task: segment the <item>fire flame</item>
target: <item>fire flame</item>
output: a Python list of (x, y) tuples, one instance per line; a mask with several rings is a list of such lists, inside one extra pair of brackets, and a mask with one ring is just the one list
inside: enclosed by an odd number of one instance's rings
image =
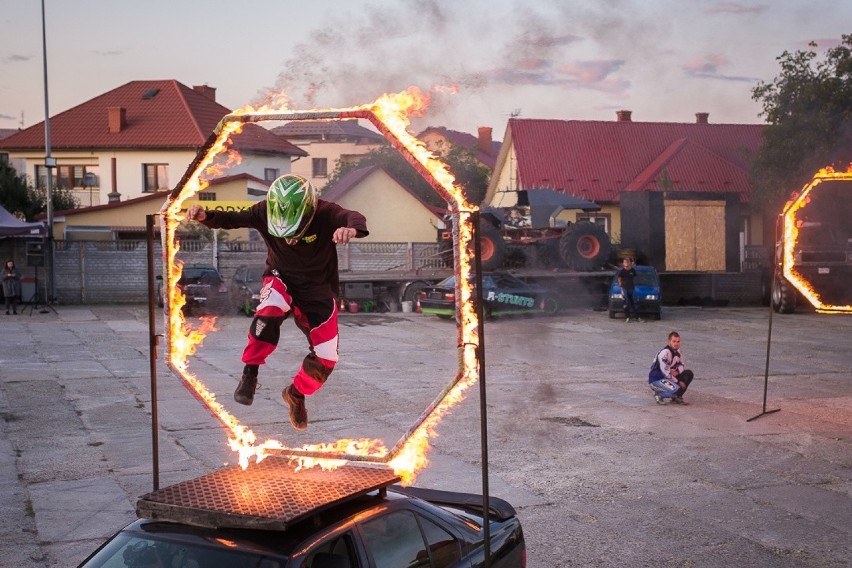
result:
[(783, 245), (782, 268), (784, 277), (811, 303), (818, 312), (825, 313), (852, 313), (852, 305), (841, 306), (826, 304), (811, 284), (795, 267), (794, 255), (796, 250), (799, 233), (799, 221), (797, 214), (810, 203), (810, 195), (823, 181), (834, 179), (852, 180), (852, 163), (845, 172), (837, 172), (831, 167), (822, 168), (805, 187), (786, 204), (782, 213), (783, 221)]
[[(229, 447), (237, 453), (240, 465), (245, 469), (253, 457), (257, 462), (274, 453), (280, 453), (298, 461), (298, 468), (319, 467), (332, 469), (352, 460), (388, 464), (406, 485), (413, 483), (417, 475), (428, 463), (430, 440), (437, 435), (435, 429), (445, 415), (464, 398), (467, 391), (479, 379), (478, 358), (478, 318), (474, 308), (470, 258), (473, 229), (471, 218), (477, 208), (468, 203), (445, 164), (435, 157), (408, 130), (411, 116), (422, 114), (430, 103), (430, 94), (413, 87), (399, 93), (382, 95), (372, 103), (351, 108), (292, 111), (267, 105), (257, 109), (247, 106), (223, 118), (212, 135), (210, 141), (193, 163), (179, 186), (174, 190), (161, 210), (163, 243), (167, 281), (167, 360), (193, 395), (207, 407), (229, 433)], [(217, 175), (216, 157), (228, 151), (229, 139), (241, 130), (244, 123), (271, 120), (341, 119), (362, 118), (369, 120), (433, 187), (446, 200), (451, 211), (455, 216), (456, 282), (461, 324), (458, 329), (459, 373), (392, 449), (388, 450), (381, 440), (339, 440), (333, 443), (307, 445), (294, 449), (272, 438), (259, 444), (254, 433), (242, 424), (221, 405), (203, 383), (188, 370), (187, 360), (201, 344), (205, 335), (215, 329), (215, 320), (205, 321), (195, 330), (183, 319), (181, 308), (185, 300), (176, 286), (182, 267), (175, 257), (179, 247), (175, 239), (175, 231), (179, 222), (186, 218), (181, 204), (206, 186), (199, 172)]]

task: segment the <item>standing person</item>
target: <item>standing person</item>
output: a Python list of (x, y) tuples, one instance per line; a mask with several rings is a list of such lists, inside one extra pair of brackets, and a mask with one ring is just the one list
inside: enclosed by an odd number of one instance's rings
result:
[(10, 315), (10, 307), (13, 315), (17, 315), (17, 307), (18, 299), (22, 292), (21, 287), (21, 273), (16, 267), (14, 261), (10, 259), (5, 262), (2, 274), (2, 288), (5, 301), (6, 315)]
[(690, 370), (686, 369), (683, 357), (680, 351), (681, 340), (680, 335), (675, 331), (669, 332), (667, 345), (659, 351), (652, 364), (649, 374), (648, 384), (654, 392), (654, 397), (658, 404), (664, 404), (666, 399), (670, 399), (672, 403), (681, 404), (689, 404), (681, 398), (694, 378), (694, 373)]
[(636, 271), (633, 265), (633, 259), (628, 257), (623, 259), (622, 266), (617, 273), (617, 281), (621, 289), (624, 300), (624, 305), (625, 323), (629, 323), (632, 320), (639, 322), (643, 321), (638, 316), (635, 298), (635, 285)]
[(307, 336), (309, 350), (291, 384), (282, 390), (282, 396), (289, 408), (289, 419), (295, 429), (302, 430), (307, 427), (306, 395), (311, 395), (323, 386), (338, 360), (338, 314), (339, 280), (336, 244), (346, 244), (353, 238), (365, 237), (369, 234), (364, 216), (358, 212), (347, 210), (334, 203), (319, 199), (313, 186), (301, 176), (289, 174), (276, 179), (271, 185), (266, 199), (247, 209), (237, 212), (207, 211), (197, 205), (190, 207), (187, 217), (201, 222), (209, 228), (252, 228), (258, 231), (267, 245), (266, 269), (258, 307), (248, 333), (248, 341), (241, 358), (245, 367), (233, 397), (239, 404), (252, 405), (257, 384), (258, 368), (277, 347), (282, 323), (292, 313), (295, 325)]

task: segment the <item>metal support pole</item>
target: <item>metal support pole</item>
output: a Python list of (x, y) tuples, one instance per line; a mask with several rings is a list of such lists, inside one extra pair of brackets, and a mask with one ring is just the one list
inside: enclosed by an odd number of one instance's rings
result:
[(48, 233), (47, 238), (49, 263), (47, 273), (47, 297), (46, 302), (49, 306), (55, 299), (55, 262), (53, 227), (54, 223), (53, 206), (53, 179), (52, 170), (56, 166), (55, 161), (51, 156), (51, 143), (48, 86), (47, 56), (45, 10), (44, 0), (41, 0), (43, 43), (43, 72), (44, 94), (45, 124), (45, 160), (46, 176), (47, 225)]
[(480, 392), (482, 480), (483, 506), (483, 539), (485, 568), (489, 568), (491, 564), (490, 537), (489, 479), (488, 456), (487, 417), (485, 371), (485, 350), (483, 292), (479, 212), (472, 213), (470, 221), (473, 227), (474, 235), (475, 285), (476, 310), (478, 322), (478, 339), (477, 356)]
[[(773, 293), (770, 291), (769, 313), (768, 334), (766, 354), (764, 382), (763, 399), (762, 409), (761, 413), (748, 419), (748, 423), (762, 416), (780, 411), (780, 408), (767, 411), (768, 378), (769, 370), (770, 352), (772, 332), (773, 315), (774, 309), (772, 297)], [(778, 263), (773, 250), (773, 264), (772, 279), (770, 283), (770, 290), (774, 290), (775, 283), (778, 276)], [(777, 246), (779, 235), (778, 222), (776, 222), (775, 246)]]
[(156, 367), (158, 338), (156, 331), (155, 307), (157, 303), (154, 270), (154, 215), (149, 213), (146, 217), (147, 263), (148, 291), (149, 348), (149, 353), (152, 425), (152, 457), (153, 491), (159, 490), (159, 460), (157, 371)]

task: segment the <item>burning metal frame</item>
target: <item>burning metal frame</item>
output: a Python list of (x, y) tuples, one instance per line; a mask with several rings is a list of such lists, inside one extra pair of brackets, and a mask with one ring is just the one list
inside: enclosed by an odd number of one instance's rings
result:
[[(434, 429), (446, 412), (465, 397), (466, 391), (480, 379), (480, 372), (484, 373), (480, 303), (473, 301), (473, 293), (482, 287), (472, 287), (472, 261), (477, 208), (468, 202), (444, 163), (434, 157), (407, 129), (409, 115), (428, 106), (428, 95), (413, 88), (400, 93), (382, 96), (371, 104), (341, 109), (298, 111), (284, 111), (265, 108), (241, 110), (225, 116), (216, 127), (162, 207), (160, 215), (167, 297), (165, 313), (167, 346), (166, 361), (190, 392), (215, 416), (230, 435), (229, 444), (239, 454), (240, 464), (244, 469), (253, 455), (258, 462), (268, 455), (283, 455), (298, 459), (303, 466), (337, 467), (348, 461), (388, 464), (406, 483), (411, 483), (419, 470), (428, 463), (425, 456)], [(221, 405), (203, 383), (188, 370), (187, 361), (208, 332), (215, 330), (215, 321), (203, 321), (198, 329), (193, 329), (184, 321), (181, 309), (184, 301), (176, 284), (181, 274), (181, 265), (175, 258), (180, 246), (174, 237), (178, 223), (185, 218), (182, 203), (206, 187), (202, 174), (206, 171), (215, 171), (214, 159), (227, 151), (230, 137), (240, 131), (244, 124), (266, 121), (340, 120), (352, 118), (368, 119), (447, 203), (453, 218), (454, 267), (460, 324), (458, 328), (458, 372), (389, 451), (379, 440), (342, 440), (335, 444), (321, 444), (291, 448), (274, 439), (258, 443), (253, 432), (243, 425)]]
[(828, 181), (828, 185), (841, 181), (852, 182), (852, 165), (848, 172), (837, 172), (829, 167), (821, 169), (803, 189), (792, 199), (787, 203), (781, 214), (783, 237), (783, 248), (781, 262), (784, 277), (807, 299), (818, 312), (825, 313), (852, 313), (852, 305), (839, 305), (830, 303), (822, 297), (808, 277), (797, 268), (795, 257), (800, 238), (800, 226), (807, 224), (806, 215), (808, 206), (811, 202), (811, 194), (819, 191), (819, 186)]

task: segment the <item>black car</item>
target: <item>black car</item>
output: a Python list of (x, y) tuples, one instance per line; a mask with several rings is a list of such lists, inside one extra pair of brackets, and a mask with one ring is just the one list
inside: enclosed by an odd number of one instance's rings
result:
[[(180, 279), (178, 281), (177, 286), (182, 292), (186, 300), (183, 308), (185, 313), (214, 313), (219, 314), (224, 313), (230, 303), (228, 286), (219, 272), (215, 267), (208, 265), (200, 265), (196, 264), (183, 266)], [(161, 277), (158, 277), (157, 297), (160, 308), (164, 305), (165, 296)]]
[[(510, 274), (501, 272), (482, 274), (484, 309), (486, 317), (511, 314), (519, 314), (543, 312), (549, 314), (556, 314), (560, 308), (559, 300), (553, 292), (545, 288), (529, 284)], [(432, 286), (425, 286), (419, 293), (418, 299), (422, 313), (435, 315), (442, 318), (452, 318), (456, 315), (455, 276), (451, 276)]]
[[(476, 495), (390, 486), (346, 500), (309, 515), (282, 530), (259, 528), (206, 528), (192, 524), (141, 519), (122, 529), (77, 568), (145, 568), (162, 567), (211, 568), (364, 568), (386, 567), (475, 568), (484, 566), (482, 498)], [(496, 568), (525, 568), (526, 548), (522, 528), (513, 508), (503, 500), (491, 498), (489, 502), (490, 565)], [(204, 511), (194, 510), (195, 518), (204, 519)], [(249, 519), (256, 524), (264, 519)]]
[[(661, 318), (662, 309), (661, 288), (659, 276), (655, 268), (649, 266), (635, 265), (636, 275), (634, 282), (634, 296), (638, 313), (648, 315), (657, 320)], [(619, 285), (618, 285), (617, 272), (610, 285), (608, 305), (609, 317), (614, 319), (616, 314), (624, 314), (624, 298), (623, 293)]]
[(256, 265), (243, 265), (237, 268), (231, 281), (229, 290), (231, 301), (236, 305), (236, 309), (247, 316), (253, 316), (260, 301), (260, 293), (263, 283), (263, 274), (266, 268), (264, 264)]

